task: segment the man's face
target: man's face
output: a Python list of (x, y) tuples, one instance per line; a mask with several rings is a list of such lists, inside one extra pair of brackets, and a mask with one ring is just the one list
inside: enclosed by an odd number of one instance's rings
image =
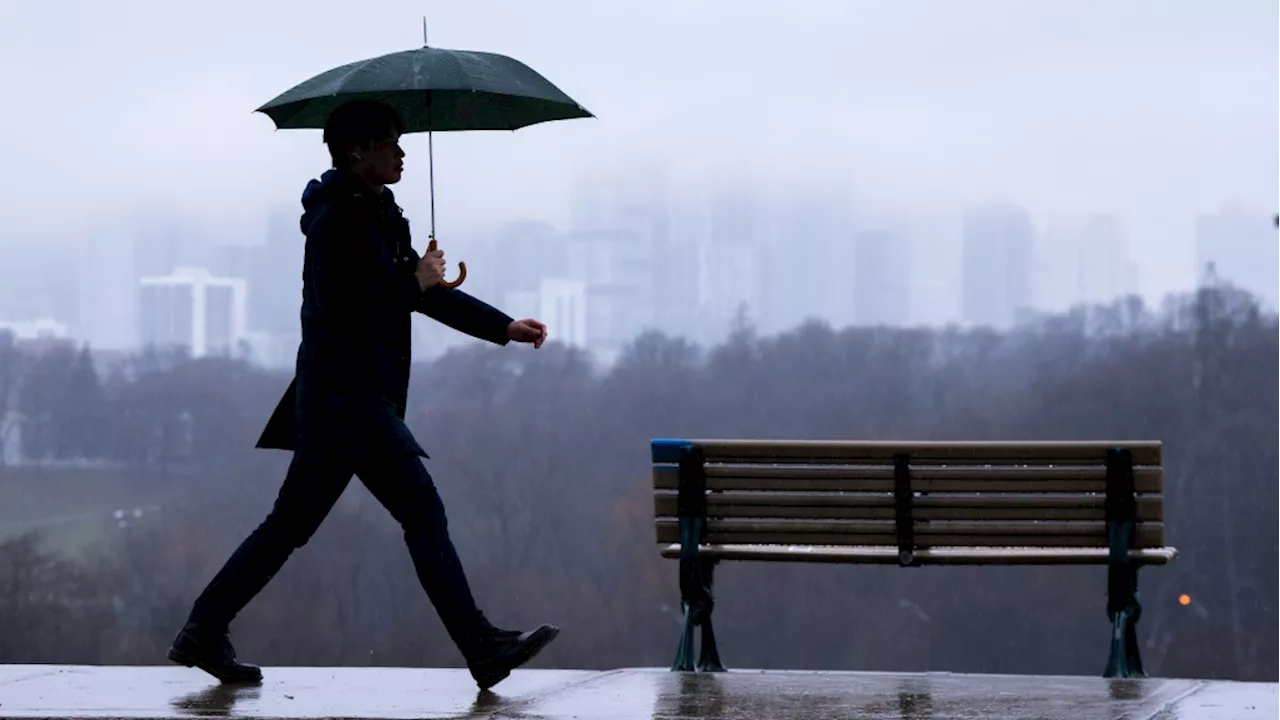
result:
[(403, 158), (406, 156), (399, 143), (400, 134), (393, 130), (390, 136), (382, 140), (372, 142), (369, 147), (357, 151), (360, 156), (353, 169), (372, 185), (379, 186), (395, 184), (400, 181), (403, 173)]

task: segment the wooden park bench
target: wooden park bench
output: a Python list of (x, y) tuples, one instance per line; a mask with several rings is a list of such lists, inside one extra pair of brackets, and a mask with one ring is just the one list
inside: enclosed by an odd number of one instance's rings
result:
[[(1178, 551), (1164, 545), (1161, 442), (883, 442), (654, 439), (651, 444), (655, 493), (656, 533), (663, 557), (679, 559), (684, 626), (672, 671), (723, 671), (711, 623), (713, 567), (721, 561), (753, 561), (896, 564), (905, 567), (928, 565), (1033, 565), (1104, 564), (1108, 566), (1107, 612), (1114, 629), (1104, 677), (1144, 677), (1135, 629), (1142, 610), (1137, 597), (1137, 571), (1142, 565), (1171, 563)], [(701, 654), (694, 664), (694, 627), (701, 627)]]

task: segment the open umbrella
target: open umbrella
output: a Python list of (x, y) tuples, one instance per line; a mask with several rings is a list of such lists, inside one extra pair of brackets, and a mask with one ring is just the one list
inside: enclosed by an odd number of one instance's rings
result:
[[(402, 118), (405, 133), (427, 132), (428, 138), (431, 226), (429, 250), (435, 250), (434, 170), (432, 133), (472, 130), (513, 130), (548, 121), (593, 117), (591, 113), (535, 71), (516, 59), (492, 53), (434, 48), (424, 44), (423, 48), (393, 53), (338, 67), (306, 80), (257, 109), (271, 118), (278, 129), (310, 128), (322, 129), (331, 112), (346, 101), (359, 99), (380, 101), (394, 108)], [(459, 263), (459, 278), (443, 284), (450, 288), (460, 285), (466, 277), (465, 263)]]

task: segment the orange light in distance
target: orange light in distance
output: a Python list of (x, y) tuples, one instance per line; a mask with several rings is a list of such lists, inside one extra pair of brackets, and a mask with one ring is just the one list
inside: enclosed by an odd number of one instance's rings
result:
[(1191, 597), (1187, 594), (1183, 594), (1179, 595), (1178, 600), (1179, 604), (1183, 606), (1189, 606), (1191, 602)]

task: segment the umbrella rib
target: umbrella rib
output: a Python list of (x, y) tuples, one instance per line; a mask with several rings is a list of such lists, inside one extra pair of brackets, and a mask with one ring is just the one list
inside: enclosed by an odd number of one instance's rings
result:
[[(341, 92), (331, 92), (327, 96), (321, 97), (306, 98), (293, 103), (295, 110), (289, 115), (288, 119), (280, 123), (279, 126), (285, 126), (307, 110), (314, 103), (339, 96)], [(337, 87), (341, 87), (351, 76), (363, 69), (370, 63), (379, 59), (375, 57), (351, 63), (346, 71), (334, 81)]]
[[(460, 76), (466, 79), (467, 84), (466, 89), (470, 93), (469, 98), (473, 99), (477, 90), (475, 80), (471, 73), (467, 72), (460, 59), (461, 53), (449, 56), (454, 64), (456, 69)], [(477, 125), (476, 118), (476, 107), (475, 103), (469, 102), (466, 104), (469, 124), (473, 126)], [(473, 60), (484, 60), (471, 53), (466, 53)]]
[(379, 58), (368, 58), (368, 59), (354, 63), (352, 63), (350, 68), (347, 72), (343, 74), (339, 81), (339, 86), (357, 72), (363, 69), (371, 62)]
[[(507, 97), (508, 94), (483, 91), (476, 87), (476, 83), (473, 75), (465, 71), (459, 58), (462, 53), (450, 56), (461, 74), (468, 79), (468, 89), (473, 99), (477, 93), (484, 92), (493, 97)], [(501, 75), (501, 69), (494, 66), (493, 59), (489, 56), (478, 53), (467, 52), (466, 54), (472, 61), (481, 63), (495, 75)], [(506, 125), (507, 130), (512, 131), (516, 130), (504, 109), (499, 108), (498, 115)], [(474, 108), (476, 103), (468, 103), (468, 118), (473, 126), (477, 125)]]

